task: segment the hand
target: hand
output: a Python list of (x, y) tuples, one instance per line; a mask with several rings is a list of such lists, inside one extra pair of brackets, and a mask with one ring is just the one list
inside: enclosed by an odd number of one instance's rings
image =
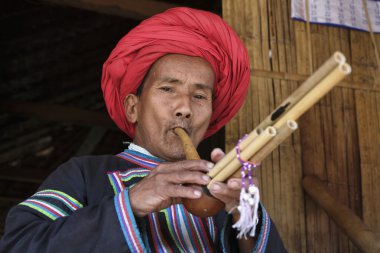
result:
[(199, 198), (202, 194), (200, 190), (190, 186), (186, 186), (183, 184), (190, 184), (207, 185), (211, 179), (206, 174), (214, 164), (203, 160), (185, 160), (185, 161), (165, 163), (159, 165), (147, 176), (129, 190), (129, 196), (132, 209), (135, 215), (142, 217), (152, 212), (155, 212), (163, 209), (173, 204), (180, 203), (180, 198), (189, 198), (194, 199)]
[[(240, 195), (241, 188), (242, 182), (241, 178), (229, 178), (226, 183), (218, 182), (213, 183), (210, 190), (211, 194), (225, 203), (225, 211), (229, 212), (239, 205)], [(224, 152), (220, 149), (214, 149), (211, 154), (211, 160), (216, 163), (224, 157)], [(255, 175), (252, 175), (254, 183), (256, 186), (258, 182)]]

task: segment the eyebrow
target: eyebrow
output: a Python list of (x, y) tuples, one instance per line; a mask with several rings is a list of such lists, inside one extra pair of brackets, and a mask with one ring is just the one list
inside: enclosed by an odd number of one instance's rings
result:
[[(181, 84), (181, 81), (175, 78), (169, 77), (163, 77), (158, 79), (160, 83), (165, 82), (173, 84)], [(212, 92), (213, 92), (213, 87), (210, 87), (209, 85), (201, 83), (195, 83), (195, 85), (198, 89), (209, 90)]]

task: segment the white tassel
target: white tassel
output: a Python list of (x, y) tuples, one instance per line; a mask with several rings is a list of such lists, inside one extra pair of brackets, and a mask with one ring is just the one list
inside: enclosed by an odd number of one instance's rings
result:
[[(240, 202), (238, 208), (240, 215), (239, 219), (232, 227), (239, 231), (237, 238), (240, 239), (244, 236), (244, 238), (247, 238), (247, 234), (252, 237), (255, 237), (256, 226), (258, 223), (258, 209), (260, 200), (259, 189), (253, 184), (252, 173), (252, 168), (255, 169), (260, 164), (255, 164), (245, 160), (241, 159), (240, 154), (239, 145), (242, 140), (241, 138), (235, 148), (236, 150), (236, 156), (239, 161), (242, 165), (241, 171), (242, 181), (242, 189), (240, 193)], [(248, 182), (248, 187), (245, 186)], [(242, 138), (245, 139), (247, 135)]]
[(233, 227), (239, 231), (237, 238), (240, 239), (244, 236), (244, 238), (247, 238), (247, 235), (254, 237), (255, 236), (256, 226), (258, 222), (258, 209), (260, 200), (259, 189), (253, 184), (249, 186), (248, 191), (243, 187), (240, 194), (240, 203), (237, 208), (240, 213), (239, 219), (234, 225), (233, 223)]

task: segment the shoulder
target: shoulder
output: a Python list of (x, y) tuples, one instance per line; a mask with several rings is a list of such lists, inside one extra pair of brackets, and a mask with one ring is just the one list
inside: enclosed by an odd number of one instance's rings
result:
[(136, 166), (132, 163), (118, 157), (114, 155), (99, 155), (95, 156), (86, 156), (74, 157), (70, 159), (66, 162), (60, 165), (44, 182), (43, 187), (48, 187), (51, 185), (55, 185), (58, 183), (65, 182), (69, 181), (74, 184), (82, 184), (89, 181), (102, 179), (100, 180), (103, 181), (105, 176), (108, 172), (117, 171), (123, 171)]
[(58, 170), (68, 169), (85, 171), (87, 170), (95, 172), (96, 171), (120, 170), (124, 170), (131, 167), (135, 167), (136, 165), (119, 157), (115, 155), (99, 155), (95, 156), (86, 156), (74, 157), (69, 160), (58, 168)]

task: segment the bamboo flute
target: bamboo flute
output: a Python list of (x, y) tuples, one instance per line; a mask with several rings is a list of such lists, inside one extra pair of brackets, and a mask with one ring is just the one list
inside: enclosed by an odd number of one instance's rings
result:
[[(236, 152), (232, 151), (230, 151), (217, 163), (215, 165), (209, 172), (208, 175), (212, 178), (213, 178), (221, 171), (233, 160), (236, 158)], [(239, 146), (241, 150), (245, 149), (248, 145), (250, 143), (257, 137), (259, 136), (259, 132), (254, 130), (241, 142)]]
[[(250, 160), (253, 164), (258, 164), (276, 148), (290, 135), (298, 128), (298, 124), (292, 120), (287, 120), (277, 131), (277, 135), (269, 140), (266, 144), (260, 147), (259, 151), (252, 156), (247, 155), (248, 158), (244, 158), (244, 150), (240, 155), (246, 160)], [(211, 186), (213, 182), (220, 181), (224, 181), (228, 178), (235, 173), (240, 173), (238, 170), (241, 166), (240, 162), (236, 159), (233, 159), (237, 162), (232, 162), (228, 164), (228, 167), (221, 172), (216, 175), (210, 182), (208, 186)]]
[[(322, 80), (333, 71), (336, 67), (345, 63), (346, 59), (344, 55), (339, 52), (335, 52), (328, 60), (295, 91), (276, 109), (258, 126), (239, 144), (239, 148), (243, 150), (256, 138), (261, 131), (278, 119), (279, 116), (285, 112), (290, 110), (299, 100)], [(233, 160), (237, 157), (234, 151), (233, 151), (226, 154), (226, 155), (222, 160), (218, 162), (208, 174), (212, 179), (222, 170)], [(288, 118), (296, 120), (296, 118)]]
[[(274, 128), (279, 129), (288, 119), (296, 120), (312, 106), (317, 102), (333, 88), (337, 84), (346, 76), (351, 73), (351, 67), (346, 63), (336, 66), (326, 77), (325, 77), (316, 85), (300, 99), (296, 99), (298, 100), (296, 104), (288, 110), (280, 117), (277, 118), (273, 126)], [(228, 168), (232, 162), (231, 168), (235, 168), (237, 163), (236, 155), (234, 150), (231, 150), (226, 157), (231, 160), (227, 161), (223, 161), (226, 165), (221, 169), (217, 163), (214, 167), (209, 173), (209, 176), (214, 179), (209, 185), (214, 182), (220, 180), (217, 178), (224, 178), (224, 174), (218, 177), (217, 175), (226, 169), (229, 174), (232, 169)], [(249, 135), (239, 146), (241, 150), (247, 149), (254, 138), (249, 138)], [(244, 158), (248, 160), (252, 157)], [(217, 168), (215, 172), (214, 170), (215, 166)], [(231, 175), (235, 173), (233, 172)], [(249, 140), (250, 142), (246, 141)]]
[[(244, 160), (248, 160), (257, 152), (271, 140), (276, 136), (277, 132), (276, 128), (271, 127), (267, 127), (265, 131), (263, 132), (252, 141), (249, 146), (244, 149), (240, 154), (241, 158)], [(237, 159), (233, 159), (227, 166), (214, 177), (212, 179), (208, 185), (209, 187), (214, 182), (219, 181), (223, 181), (236, 172), (236, 170), (240, 168), (241, 167), (241, 163)], [(235, 153), (235, 150), (231, 151)]]
[(348, 75), (351, 73), (351, 68), (349, 64), (345, 63), (338, 66), (327, 76), (319, 82), (319, 84), (312, 89), (299, 100), (298, 103), (291, 108), (276, 121), (273, 125), (275, 128), (281, 126), (286, 120), (291, 119), (296, 120), (312, 106), (316, 103), (332, 89), (336, 85), (341, 81)]
[(260, 123), (255, 129), (264, 129), (268, 126), (273, 124), (273, 123), (280, 115), (289, 110), (302, 99), (302, 97), (306, 95), (309, 91), (315, 87), (338, 66), (344, 64), (346, 60), (345, 56), (340, 52), (336, 52), (319, 68), (299, 87), (279, 106)]
[(255, 164), (259, 163), (263, 160), (286, 139), (296, 130), (298, 129), (298, 125), (296, 121), (292, 120), (288, 120), (278, 129), (277, 133), (278, 132), (277, 136), (270, 141), (251, 158), (250, 161)]

